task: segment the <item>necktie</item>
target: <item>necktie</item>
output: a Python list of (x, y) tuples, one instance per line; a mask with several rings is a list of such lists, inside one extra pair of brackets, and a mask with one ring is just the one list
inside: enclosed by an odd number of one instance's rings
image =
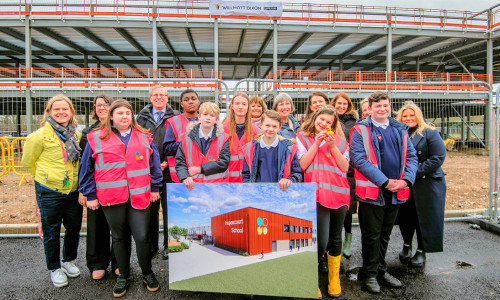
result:
[(160, 121), (162, 117), (163, 113), (164, 112), (159, 111), (161, 112), (156, 112), (157, 117), (156, 118), (156, 123), (158, 124)]

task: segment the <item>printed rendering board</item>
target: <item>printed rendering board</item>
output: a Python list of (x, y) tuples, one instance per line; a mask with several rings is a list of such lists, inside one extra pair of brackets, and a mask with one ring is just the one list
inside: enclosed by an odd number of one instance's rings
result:
[(317, 264), (316, 213), (315, 184), (291, 184), (288, 190), (282, 192), (277, 183), (255, 184), (195, 184), (194, 189), (189, 192), (183, 184), (167, 184), (167, 190), (169, 246), (169, 288), (173, 290), (183, 290), (258, 295), (303, 298), (316, 298), (318, 285)]

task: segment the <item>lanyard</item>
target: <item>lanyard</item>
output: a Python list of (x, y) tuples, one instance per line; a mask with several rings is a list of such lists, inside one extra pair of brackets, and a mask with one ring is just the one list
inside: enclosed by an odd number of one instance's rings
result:
[(67, 162), (67, 153), (61, 140), (59, 139), (61, 147), (63, 153), (64, 161), (65, 165)]

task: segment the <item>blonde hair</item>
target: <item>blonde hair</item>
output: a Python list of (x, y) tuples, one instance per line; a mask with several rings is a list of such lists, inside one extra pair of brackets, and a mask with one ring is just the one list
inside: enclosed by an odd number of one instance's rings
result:
[(218, 119), (220, 113), (220, 109), (215, 103), (211, 102), (205, 102), (199, 106), (199, 113), (201, 114), (214, 113)]
[(70, 118), (69, 123), (72, 127), (76, 127), (77, 125), (77, 121), (75, 117), (76, 112), (75, 111), (74, 107), (70, 99), (64, 95), (62, 94), (57, 94), (48, 100), (48, 101), (45, 108), (44, 113), (43, 119), (41, 123), (41, 127), (45, 125), (47, 116), (50, 115), (50, 112), (54, 103), (58, 101), (62, 101), (66, 102), (69, 106), (72, 115)]
[[(253, 135), (251, 115), (250, 105), (250, 101), (249, 97), (246, 93), (242, 92), (238, 92), (232, 97), (231, 102), (231, 106), (237, 97), (242, 97), (246, 99), (248, 104), (247, 112), (245, 116), (245, 123), (244, 121), (245, 130), (249, 139), (251, 139)], [(228, 134), (231, 136), (230, 145), (231, 149), (233, 149), (236, 132), (236, 117), (233, 109), (231, 108), (228, 113), (228, 115), (225, 122), (228, 122), (229, 132)]]
[(140, 126), (136, 121), (134, 117), (134, 113), (133, 108), (129, 102), (122, 98), (114, 100), (110, 107), (107, 118), (105, 122), (101, 123), (99, 127), (94, 130), (100, 130), (104, 127), (106, 130), (103, 136), (100, 136), (100, 139), (108, 139), (112, 131), (113, 126), (111, 117), (115, 109), (122, 107), (124, 107), (130, 110), (132, 115), (131, 122), (131, 127), (140, 131), (145, 134), (149, 132), (149, 131)]
[(317, 118), (321, 115), (325, 114), (334, 116), (334, 121), (331, 128), (332, 131), (340, 136), (345, 139), (345, 136), (343, 132), (341, 123), (334, 107), (330, 105), (323, 106), (325, 107), (320, 107), (317, 111), (312, 114), (310, 118), (305, 121), (300, 130), (308, 134), (307, 135), (311, 137), (315, 137), (316, 131), (315, 126), (315, 122)]
[(260, 97), (256, 95), (255, 95), (250, 98), (250, 104), (249, 102), (250, 107), (253, 103), (256, 103), (262, 107), (262, 113), (263, 113), (267, 110), (267, 106), (263, 100), (262, 97)]
[(332, 99), (330, 103), (333, 107), (335, 107), (336, 101), (340, 98), (341, 98), (345, 99), (348, 103), (348, 107), (345, 113), (347, 115), (351, 115), (356, 119), (358, 119), (359, 118), (358, 113), (355, 108), (350, 98), (346, 93), (342, 92), (338, 93), (332, 98)]
[(423, 114), (420, 108), (412, 101), (406, 101), (403, 106), (397, 113), (397, 121), (402, 122), (402, 115), (404, 111), (409, 109), (414, 111), (412, 112), (414, 112), (417, 124), (417, 130), (412, 135), (412, 137), (417, 133), (422, 136), (423, 136), (422, 132), (426, 129), (428, 128), (432, 130), (436, 130), (434, 126), (426, 123), (423, 117)]

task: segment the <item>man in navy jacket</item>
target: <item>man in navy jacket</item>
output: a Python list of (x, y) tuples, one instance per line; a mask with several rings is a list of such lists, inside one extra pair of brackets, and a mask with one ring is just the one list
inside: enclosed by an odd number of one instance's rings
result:
[(388, 273), (385, 258), (386, 252), (393, 226), (399, 210), (399, 205), (405, 202), (409, 194), (409, 188), (414, 182), (418, 165), (416, 152), (408, 136), (408, 127), (390, 117), (391, 111), (390, 97), (382, 92), (375, 92), (368, 98), (372, 114), (368, 118), (358, 121), (351, 131), (350, 157), (356, 169), (356, 194), (359, 201), (359, 209), (358, 213), (362, 237), (362, 250), (363, 266), (360, 272), (360, 279), (364, 280), (364, 284), (367, 290), (373, 293), (380, 293), (379, 282), (392, 287), (402, 287), (401, 282)]

